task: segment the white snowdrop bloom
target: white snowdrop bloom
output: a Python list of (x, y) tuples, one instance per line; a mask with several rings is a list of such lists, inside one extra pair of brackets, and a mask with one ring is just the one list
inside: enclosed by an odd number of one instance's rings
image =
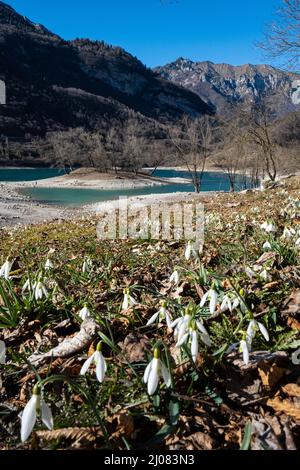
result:
[(90, 258), (86, 258), (83, 263), (82, 268), (82, 273), (87, 273), (91, 271), (93, 264), (91, 259)]
[(48, 270), (53, 269), (54, 265), (53, 267), (53, 264), (49, 258), (48, 258), (45, 263), (45, 267), (44, 265), (45, 270)]
[(205, 293), (201, 300), (200, 305), (201, 309), (204, 306), (207, 301), (209, 301), (209, 305), (210, 313), (212, 314), (216, 311), (217, 299), (218, 295), (216, 291), (212, 288), (210, 290)]
[(90, 312), (87, 306), (88, 305), (84, 305), (84, 307), (80, 310), (78, 314), (81, 319), (84, 320), (89, 317), (91, 316)]
[(202, 323), (198, 321), (192, 321), (188, 328), (187, 332), (183, 335), (180, 338), (177, 342), (176, 346), (179, 347), (183, 346), (185, 344), (189, 346), (193, 360), (195, 363), (197, 358), (199, 349), (199, 337), (206, 346), (211, 347), (211, 343), (210, 338), (207, 331)]
[(161, 321), (166, 320), (167, 326), (170, 329), (172, 329), (172, 319), (170, 314), (166, 307), (167, 307), (167, 303), (164, 301), (161, 306), (159, 310), (148, 320), (147, 325), (148, 326), (152, 324), (157, 320), (159, 321), (157, 322), (163, 322)]
[(271, 251), (272, 249), (272, 247), (269, 241), (266, 241), (263, 245), (263, 250), (266, 251)]
[(34, 294), (36, 300), (40, 300), (44, 297), (48, 297), (48, 292), (46, 288), (42, 282), (40, 281), (36, 281), (33, 286)]
[(14, 262), (7, 259), (4, 263), (0, 269), (0, 277), (5, 278), (3, 279), (9, 280), (10, 276), (11, 269)]
[(122, 306), (122, 310), (126, 310), (131, 307), (135, 305), (137, 305), (137, 301), (130, 295), (130, 293), (129, 289), (124, 289), (124, 296)]
[(147, 384), (147, 391), (150, 396), (154, 394), (157, 389), (159, 381), (162, 376), (164, 382), (167, 387), (171, 387), (171, 376), (168, 369), (160, 359), (160, 351), (156, 348), (154, 351), (153, 358), (147, 366), (144, 373), (143, 379), (145, 384)]
[(247, 329), (247, 341), (250, 346), (258, 330), (259, 331), (260, 331), (264, 338), (268, 343), (269, 339), (269, 335), (267, 330), (265, 326), (261, 323), (253, 319), (250, 322)]
[(184, 311), (186, 312), (184, 316), (178, 318), (171, 324), (171, 328), (175, 328), (174, 332), (174, 336), (177, 340), (177, 343), (181, 343), (180, 342), (183, 336), (185, 336), (188, 332), (190, 323), (192, 319), (192, 317), (188, 312), (188, 308)]
[(297, 247), (300, 247), (300, 238), (298, 238), (295, 243), (296, 248)]
[(179, 280), (179, 274), (178, 270), (174, 270), (169, 279), (170, 282), (176, 284), (178, 284)]
[(22, 288), (22, 291), (23, 293), (27, 291), (31, 292), (31, 291), (33, 287), (33, 285), (31, 283), (30, 279), (27, 279)]
[(22, 442), (26, 441), (30, 435), (33, 429), (37, 419), (37, 416), (40, 415), (42, 421), (49, 430), (53, 430), (53, 418), (52, 413), (50, 408), (41, 397), (40, 390), (36, 385), (33, 390), (33, 394), (32, 396), (26, 405), (21, 415), (21, 438)]
[(100, 343), (98, 343), (96, 351), (86, 360), (81, 369), (80, 374), (81, 375), (85, 375), (92, 363), (94, 363), (96, 367), (96, 374), (97, 380), (101, 383), (103, 382), (105, 375), (107, 371), (107, 364), (102, 354), (101, 350), (102, 346), (100, 341)]
[(260, 228), (266, 232), (269, 233), (276, 231), (276, 228), (274, 224), (266, 222), (265, 222), (259, 226), (261, 227)]
[(239, 344), (239, 350), (243, 355), (243, 360), (246, 365), (249, 363), (249, 359), (250, 349), (248, 344), (246, 340), (242, 339)]
[(0, 341), (0, 364), (5, 364), (6, 360), (6, 346), (4, 342), (5, 341)]
[(285, 227), (283, 233), (282, 237), (287, 240), (289, 240), (295, 236), (296, 235), (296, 231), (292, 228), (288, 229), (290, 228)]
[(187, 261), (192, 257), (196, 258), (194, 259), (199, 259), (199, 246), (195, 245), (197, 244), (190, 241), (189, 241), (186, 247), (185, 252), (185, 257)]

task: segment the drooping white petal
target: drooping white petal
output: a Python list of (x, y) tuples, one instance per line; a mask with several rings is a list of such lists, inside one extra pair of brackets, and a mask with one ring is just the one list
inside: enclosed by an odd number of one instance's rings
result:
[(146, 325), (147, 326), (148, 326), (154, 323), (160, 314), (160, 311), (157, 312), (153, 315), (151, 317), (148, 321)]
[(96, 376), (99, 382), (101, 383), (103, 382), (106, 370), (107, 369), (106, 362), (101, 352), (97, 351), (95, 352), (99, 354), (96, 354), (95, 356), (96, 370)]
[(197, 333), (194, 329), (191, 333), (191, 339), (192, 337), (191, 346), (191, 354), (194, 362), (196, 362), (196, 361), (198, 354), (199, 347), (198, 346), (198, 340)]
[(128, 293), (125, 293), (124, 295), (124, 299), (122, 305), (122, 310), (127, 310), (129, 307), (129, 297)]
[(248, 336), (251, 340), (255, 337), (257, 329), (257, 322), (255, 320), (251, 320), (249, 323), (247, 330), (247, 338)]
[(200, 303), (200, 307), (202, 308), (206, 302), (207, 299), (209, 295), (209, 291), (207, 292), (206, 292), (202, 298)]
[(2, 341), (0, 341), (0, 364), (5, 364), (6, 360), (6, 346), (4, 342)]
[(208, 335), (208, 333), (205, 327), (202, 322), (198, 321), (196, 323), (197, 327), (200, 332), (205, 334)]
[(129, 300), (130, 306), (132, 306), (137, 305), (137, 301), (131, 296), (129, 294)]
[(150, 396), (154, 394), (157, 388), (159, 379), (159, 359), (155, 358), (154, 357), (148, 380), (148, 387), (147, 389)]
[(184, 319), (180, 318), (175, 319), (171, 324), (171, 327), (172, 329), (178, 326), (178, 324)]
[(269, 340), (269, 335), (267, 330), (263, 324), (258, 322), (258, 324), (257, 322), (260, 331), (263, 336), (268, 343)]
[(162, 376), (166, 386), (169, 387), (171, 386), (171, 375), (168, 369), (162, 361), (160, 361), (160, 365)]
[(210, 313), (213, 314), (215, 312), (217, 303), (217, 293), (212, 288), (210, 291), (210, 305), (209, 303)]
[(44, 401), (45, 400), (41, 400), (41, 419), (42, 421), (49, 430), (52, 430), (53, 428), (53, 418), (52, 414), (51, 409)]
[(39, 407), (40, 401), (40, 396), (35, 394), (32, 395), (32, 396), (25, 407), (22, 413), (21, 420), (21, 441), (24, 442), (27, 440), (32, 431), (36, 421), (37, 415), (37, 408)]
[(151, 360), (149, 364), (147, 366), (145, 370), (143, 378), (145, 384), (146, 383), (148, 382), (149, 375), (152, 367), (152, 361), (154, 360)]
[(88, 370), (95, 358), (95, 353), (93, 353), (84, 363), (80, 371), (80, 375), (85, 375), (85, 374)]
[(240, 350), (243, 354), (243, 360), (246, 365), (249, 363), (249, 351), (247, 342), (245, 340), (241, 340), (240, 345)]
[(184, 334), (179, 337), (178, 336), (178, 340), (176, 344), (176, 347), (181, 347), (187, 340), (189, 336), (189, 333), (188, 332)]

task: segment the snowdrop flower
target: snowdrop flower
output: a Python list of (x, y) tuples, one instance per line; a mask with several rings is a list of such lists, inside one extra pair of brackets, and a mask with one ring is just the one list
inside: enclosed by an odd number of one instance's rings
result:
[(246, 366), (249, 362), (249, 357), (250, 349), (248, 344), (246, 340), (242, 339), (239, 344), (239, 350), (243, 355), (243, 360)]
[(231, 312), (237, 308), (240, 304), (240, 299), (236, 296), (231, 295), (229, 294), (225, 294), (223, 298), (220, 309), (221, 309), (222, 312), (224, 312), (228, 310)]
[(147, 323), (147, 327), (148, 326), (152, 324), (158, 319), (158, 322), (160, 322), (164, 320), (166, 320), (167, 326), (170, 330), (171, 328), (172, 322), (170, 314), (166, 307), (167, 307), (167, 304), (164, 300), (159, 310), (151, 317)]
[(175, 269), (171, 275), (169, 279), (170, 282), (176, 284), (178, 284), (179, 280), (179, 274), (178, 270)]
[(251, 346), (245, 338), (246, 338), (246, 332), (243, 336), (243, 338), (240, 342), (230, 345), (226, 352), (226, 354), (229, 354), (234, 350), (238, 348), (239, 350), (243, 355), (243, 360), (246, 365), (249, 363), (249, 357)]
[(154, 348), (153, 358), (147, 366), (144, 373), (143, 379), (145, 384), (147, 384), (147, 391), (150, 396), (154, 394), (157, 389), (160, 377), (162, 377), (164, 382), (167, 387), (171, 387), (171, 376), (167, 368), (161, 360), (160, 357), (160, 352), (158, 348)]
[(296, 248), (297, 247), (300, 247), (300, 238), (298, 238), (295, 243)]
[(287, 240), (291, 239), (292, 238), (296, 235), (296, 231), (292, 228), (288, 229), (289, 228), (285, 227), (283, 233), (282, 237)]
[(128, 308), (133, 306), (137, 304), (136, 300), (130, 295), (130, 293), (129, 289), (124, 289), (124, 297), (122, 305), (122, 310), (127, 310)]
[(89, 309), (88, 309), (87, 305), (84, 305), (84, 306), (80, 311), (78, 314), (81, 319), (84, 320), (89, 317), (91, 316), (90, 313)]
[(205, 304), (208, 300), (209, 301), (209, 305), (210, 313), (212, 314), (215, 312), (217, 303), (217, 297), (218, 295), (216, 291), (212, 288), (210, 290), (206, 292), (202, 298), (200, 304), (201, 309)]
[(25, 291), (29, 291), (29, 293), (32, 289), (32, 285), (30, 281), (30, 279), (27, 279), (25, 283), (22, 288), (22, 292), (24, 293)]
[(199, 259), (199, 255), (198, 253), (199, 249), (197, 249), (196, 244), (195, 244), (191, 241), (189, 241), (186, 247), (185, 252), (185, 257), (187, 261), (190, 260), (190, 259), (192, 255), (195, 259)]
[(0, 364), (5, 364), (6, 360), (6, 347), (4, 342), (2, 341), (0, 341)]
[(14, 262), (7, 259), (4, 263), (0, 269), (0, 277), (5, 278), (3, 279), (9, 280), (10, 276), (11, 269)]
[(33, 287), (34, 291), (34, 295), (36, 300), (40, 300), (44, 297), (48, 297), (48, 292), (46, 288), (42, 282), (40, 281), (38, 281), (34, 283)]
[(107, 371), (107, 365), (101, 351), (102, 347), (102, 343), (100, 341), (97, 346), (96, 350), (85, 362), (82, 367), (80, 371), (80, 375), (85, 375), (92, 363), (94, 363), (96, 367), (96, 376), (99, 382), (102, 383), (104, 379), (106, 371)]
[(185, 315), (182, 317), (177, 318), (171, 325), (171, 328), (175, 328), (174, 332), (174, 336), (177, 340), (177, 344), (181, 342), (182, 337), (184, 337), (188, 332), (190, 323), (192, 319), (192, 317), (190, 313), (189, 314), (189, 310), (188, 306), (185, 310)]
[(25, 407), (22, 413), (21, 418), (21, 438), (22, 442), (26, 441), (30, 435), (33, 429), (36, 422), (37, 416), (40, 415), (42, 421), (49, 430), (53, 430), (53, 420), (52, 413), (50, 408), (44, 401), (41, 397), (40, 388), (36, 385), (33, 390), (32, 396)]
[(269, 341), (269, 335), (267, 330), (265, 326), (261, 323), (253, 319), (252, 319), (249, 324), (247, 330), (247, 342), (251, 345), (254, 338), (258, 330), (259, 330), (267, 342)]
[(260, 225), (260, 228), (268, 233), (274, 232), (276, 229), (274, 224), (266, 222), (264, 222), (264, 223)]
[(187, 331), (184, 335), (181, 336), (176, 345), (177, 347), (181, 347), (185, 343), (190, 346), (190, 349), (193, 361), (196, 362), (199, 350), (199, 337), (203, 341), (206, 346), (211, 347), (211, 343), (209, 335), (202, 322), (196, 321), (191, 321)]
[(53, 267), (53, 264), (49, 258), (46, 260), (45, 267), (44, 265), (45, 270), (48, 270), (53, 269), (54, 265)]
[(82, 273), (86, 273), (90, 272), (92, 268), (92, 264), (93, 264), (90, 258), (88, 258), (84, 260), (82, 267)]
[(263, 245), (263, 250), (266, 251), (270, 251), (272, 250), (272, 246), (271, 246), (270, 242), (266, 241)]

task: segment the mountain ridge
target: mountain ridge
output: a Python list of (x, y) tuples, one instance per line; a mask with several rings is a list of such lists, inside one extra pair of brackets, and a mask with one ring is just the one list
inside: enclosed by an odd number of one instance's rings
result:
[(300, 104), (300, 98), (293, 101), (292, 97), (293, 93), (293, 83), (300, 80), (300, 75), (290, 72), (286, 72), (271, 65), (265, 64), (252, 64), (248, 63), (236, 66), (230, 64), (222, 63), (217, 64), (210, 61), (197, 62), (181, 57), (176, 60), (168, 64), (154, 68), (155, 73), (164, 78), (182, 86), (196, 93), (206, 102), (214, 107), (216, 112), (220, 114), (227, 114), (226, 111), (234, 109), (236, 104), (247, 101), (254, 101), (265, 96), (272, 98), (274, 102), (273, 105), (277, 110), (278, 114), (289, 112), (293, 110), (295, 105)]

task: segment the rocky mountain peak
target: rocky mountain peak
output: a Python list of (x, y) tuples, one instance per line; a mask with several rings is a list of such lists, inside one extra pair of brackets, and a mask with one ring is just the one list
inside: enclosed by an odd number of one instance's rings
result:
[(253, 65), (248, 63), (239, 66), (235, 66), (224, 63), (216, 64), (210, 61), (194, 62), (188, 59), (180, 58), (176, 61), (161, 67), (156, 67), (155, 72), (164, 78), (185, 87), (199, 95), (204, 101), (213, 106), (218, 113), (225, 114), (232, 111), (237, 104), (243, 102), (254, 102), (264, 96), (270, 96), (279, 115), (285, 112), (292, 111), (296, 105), (300, 104), (298, 93), (298, 86), (295, 92), (295, 82), (299, 83), (299, 76), (295, 74), (286, 72), (266, 64)]

